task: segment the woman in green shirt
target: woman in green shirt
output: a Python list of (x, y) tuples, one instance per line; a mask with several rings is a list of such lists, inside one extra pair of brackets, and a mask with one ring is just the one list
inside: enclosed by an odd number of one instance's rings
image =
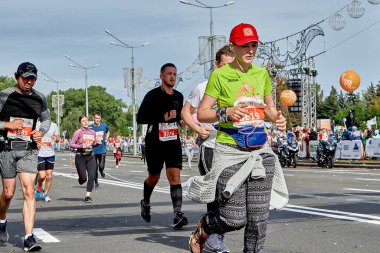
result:
[[(235, 60), (231, 63), (213, 71), (207, 85), (206, 91), (198, 110), (198, 120), (202, 122), (211, 123), (219, 121), (219, 128), (211, 172), (204, 177), (196, 179), (189, 187), (189, 198), (194, 193), (199, 192), (200, 201), (206, 203), (215, 200), (219, 207), (218, 211), (208, 213), (200, 217), (196, 231), (191, 235), (189, 243), (191, 252), (201, 252), (208, 235), (215, 233), (222, 234), (245, 227), (244, 242), (244, 252), (261, 252), (264, 244), (269, 207), (282, 208), (288, 201), (287, 189), (278, 160), (269, 146), (265, 145), (266, 139), (266, 134), (264, 130), (264, 120), (265, 116), (277, 125), (278, 129), (283, 132), (286, 128), (286, 121), (281, 112), (277, 111), (272, 99), (272, 91), (271, 82), (267, 70), (252, 64), (256, 53), (259, 41), (256, 29), (251, 24), (240, 24), (232, 29), (230, 36), (230, 45), (235, 53)], [(276, 189), (278, 194), (273, 204), (273, 190), (272, 183), (276, 179), (276, 185), (281, 185), (280, 189)], [(215, 112), (212, 108), (216, 102), (219, 109)], [(196, 191), (191, 190), (198, 187)]]

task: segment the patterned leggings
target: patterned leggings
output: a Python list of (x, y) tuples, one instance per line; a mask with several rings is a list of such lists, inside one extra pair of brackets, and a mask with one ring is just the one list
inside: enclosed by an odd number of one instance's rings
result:
[(211, 234), (215, 233), (220, 234), (241, 229), (245, 226), (244, 241), (244, 253), (259, 253), (263, 251), (266, 234), (267, 222), (269, 214), (269, 206), (272, 183), (275, 168), (274, 164), (275, 160), (273, 156), (269, 154), (262, 154), (263, 164), (266, 170), (266, 178), (254, 180), (250, 177), (243, 183), (241, 187), (237, 189), (230, 199), (225, 198), (222, 193), (228, 180), (239, 170), (242, 164), (238, 164), (224, 169), (218, 179), (216, 194), (216, 200), (219, 206), (219, 211), (209, 212), (203, 217), (202, 224), (203, 228), (207, 234)]

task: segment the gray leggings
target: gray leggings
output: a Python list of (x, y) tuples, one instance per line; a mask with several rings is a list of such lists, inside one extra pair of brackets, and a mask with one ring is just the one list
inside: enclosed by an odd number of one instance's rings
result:
[(230, 199), (224, 198), (222, 191), (225, 187), (227, 182), (240, 168), (243, 164), (238, 164), (224, 169), (218, 179), (216, 194), (216, 198), (219, 208), (217, 211), (209, 212), (203, 217), (202, 224), (204, 229), (207, 234), (223, 234), (227, 232), (238, 230), (245, 227), (244, 240), (244, 253), (257, 253), (262, 252), (264, 245), (266, 234), (267, 222), (269, 215), (269, 205), (271, 189), (275, 166), (274, 165), (275, 160), (273, 156), (269, 154), (263, 154), (263, 164), (266, 170), (266, 178), (255, 180), (249, 178), (243, 183), (241, 187), (237, 189)]
[[(93, 155), (89, 156), (83, 156), (79, 154), (76, 154), (75, 159), (75, 163), (79, 178), (78, 181), (80, 185), (84, 184), (87, 180), (87, 192), (92, 192), (94, 186), (94, 182), (96, 170), (96, 161), (94, 156)], [(87, 174), (88, 176), (88, 181), (87, 178)]]

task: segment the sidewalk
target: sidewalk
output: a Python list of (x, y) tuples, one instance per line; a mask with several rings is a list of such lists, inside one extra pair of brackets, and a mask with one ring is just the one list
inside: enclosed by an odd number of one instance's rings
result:
[[(380, 169), (380, 160), (374, 160), (370, 159), (372, 160), (338, 160), (334, 163), (334, 167), (339, 168), (353, 168), (357, 167), (369, 169)], [(316, 161), (314, 161), (306, 159), (299, 159), (298, 161), (298, 165), (303, 166), (313, 166), (318, 167)]]

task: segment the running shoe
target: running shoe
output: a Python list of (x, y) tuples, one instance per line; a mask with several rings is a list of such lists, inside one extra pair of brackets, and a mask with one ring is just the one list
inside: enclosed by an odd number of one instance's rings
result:
[(35, 197), (36, 199), (40, 199), (41, 197), (41, 192), (40, 192), (36, 190), (35, 191)]
[(7, 232), (7, 221), (4, 222), (6, 223), (0, 223), (0, 242), (4, 244), (5, 243), (8, 241), (9, 237), (9, 236)]
[(224, 235), (220, 234), (211, 234), (208, 238), (205, 245), (207, 250), (211, 252), (220, 253), (229, 253), (230, 251), (228, 247), (228, 246), (225, 245), (224, 240)]
[(182, 227), (187, 225), (188, 224), (188, 220), (187, 219), (183, 214), (182, 212), (177, 212), (174, 219), (173, 224), (173, 228), (176, 229), (181, 229)]
[(34, 235), (32, 234), (31, 236), (27, 237), (24, 241), (24, 251), (31, 252), (33, 252), (41, 250), (42, 247), (38, 244), (36, 240)]
[(151, 222), (151, 215), (150, 211), (151, 207), (150, 205), (144, 205), (143, 200), (140, 201), (141, 212), (140, 214), (141, 218), (143, 221), (148, 223)]
[(43, 194), (43, 195), (42, 199), (46, 202), (51, 202), (51, 198), (46, 194)]
[(86, 196), (85, 198), (85, 202), (88, 203), (92, 203), (93, 201), (91, 197), (90, 196)]
[(101, 177), (104, 178), (105, 178), (105, 172), (104, 171), (100, 171)]
[(99, 183), (96, 183), (95, 185), (95, 189), (98, 189), (99, 187)]

